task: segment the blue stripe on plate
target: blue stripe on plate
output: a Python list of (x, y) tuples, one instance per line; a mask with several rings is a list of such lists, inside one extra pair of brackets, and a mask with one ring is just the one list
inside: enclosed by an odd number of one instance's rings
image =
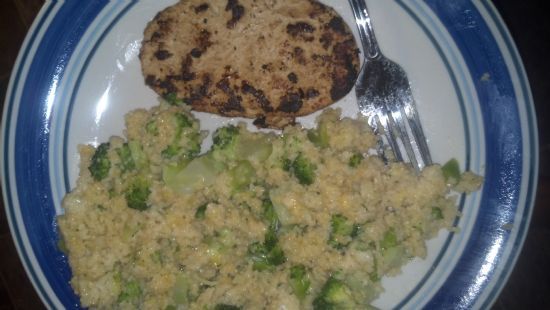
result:
[[(426, 308), (469, 308), (473, 306), (491, 279), (500, 260), (505, 258), (501, 257), (510, 232), (502, 228), (503, 224), (513, 223), (521, 190), (523, 153), (522, 144), (522, 130), (517, 108), (517, 100), (509, 73), (498, 45), (490, 30), (475, 6), (468, 0), (455, 0), (451, 6), (448, 1), (436, 0), (425, 0), (444, 24), (460, 50), (468, 66), (478, 94), (485, 127), (486, 159), (485, 182), (481, 199), (480, 210), (470, 238), (455, 268), (440, 289), (428, 303)], [(490, 73), (490, 82), (480, 80), (485, 73)]]
[(528, 188), (526, 206), (521, 217), (522, 221), (519, 228), (518, 235), (513, 245), (513, 251), (510, 255), (503, 268), (504, 272), (502, 272), (498, 279), (498, 283), (488, 296), (481, 307), (482, 309), (488, 308), (498, 295), (506, 281), (520, 252), (529, 223), (533, 206), (536, 188), (538, 157), (538, 140), (537, 131), (534, 125), (536, 121), (534, 116), (535, 114), (530, 93), (529, 83), (525, 74), (520, 56), (518, 54), (514, 44), (506, 29), (497, 13), (488, 1), (485, 0), (481, 2), (495, 24), (502, 36), (507, 49), (511, 55), (515, 72), (518, 74), (524, 101), (526, 104), (528, 123), (529, 149), (530, 159)]
[(5, 190), (6, 210), (11, 223), (12, 235), (18, 246), (21, 259), (26, 268), (28, 274), (43, 302), (51, 308), (53, 304), (51, 300), (38, 279), (36, 274), (32, 268), (28, 255), (24, 247), (20, 231), (17, 225), (14, 213), (14, 207), (9, 172), (9, 140), (13, 109), (13, 102), (18, 84), (21, 78), (21, 72), (29, 56), (29, 51), (35, 41), (39, 31), (42, 28), (45, 21), (49, 16), (55, 4), (50, 3), (42, 8), (43, 12), (40, 20), (36, 21), (36, 25), (34, 31), (28, 34), (30, 37), (29, 41), (21, 52), (22, 56), (18, 66), (14, 72), (16, 72), (13, 85), (10, 91), (10, 98), (4, 114), (5, 120), (5, 130), (3, 139), (4, 143), (4, 181)]
[[(16, 126), (14, 147), (17, 194), (20, 204), (20, 209), (30, 243), (47, 282), (60, 300), (68, 307), (79, 307), (79, 299), (74, 293), (69, 282), (71, 276), (66, 257), (57, 248), (57, 230), (49, 176), (48, 154), (51, 102), (56, 93), (57, 84), (63, 77), (66, 66), (80, 39), (94, 19), (109, 1), (70, 1), (63, 4), (50, 24), (35, 54), (28, 72), (22, 93)], [(26, 264), (36, 285), (41, 287), (40, 280), (32, 269), (31, 264)], [(45, 293), (43, 288), (39, 288), (47, 304), (52, 307), (52, 302)]]

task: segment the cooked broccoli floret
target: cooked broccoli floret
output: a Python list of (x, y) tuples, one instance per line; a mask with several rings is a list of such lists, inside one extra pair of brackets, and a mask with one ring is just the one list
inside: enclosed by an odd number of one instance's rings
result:
[(306, 269), (304, 265), (297, 265), (290, 268), (290, 286), (292, 287), (294, 294), (299, 298), (297, 299), (303, 300), (308, 293), (311, 283), (309, 279), (309, 276)]
[(344, 282), (333, 277), (329, 277), (318, 295), (313, 302), (313, 309), (317, 310), (340, 309), (356, 309), (357, 305), (353, 299), (352, 293), (350, 289)]
[(147, 201), (151, 192), (149, 182), (145, 179), (141, 177), (137, 177), (128, 187), (125, 192), (125, 196), (128, 207), (136, 210), (143, 211), (149, 208)]
[(118, 297), (118, 301), (119, 303), (124, 302), (132, 302), (137, 300), (141, 295), (141, 288), (138, 282), (134, 280), (130, 280), (132, 281), (125, 282), (121, 292)]
[(305, 185), (311, 185), (315, 181), (315, 177), (316, 165), (314, 164), (300, 153), (294, 160), (283, 159), (283, 170), (288, 171), (297, 178), (300, 184)]
[(161, 154), (163, 158), (170, 159), (178, 155), (182, 148), (178, 145), (174, 143), (173, 143), (169, 145), (163, 150), (162, 150)]
[(134, 170), (136, 167), (136, 165), (133, 159), (130, 148), (128, 144), (129, 143), (124, 143), (121, 148), (116, 149), (116, 151), (120, 159), (120, 165), (119, 163), (120, 168), (123, 173), (126, 172)]
[(456, 185), (460, 180), (461, 176), (459, 164), (457, 160), (453, 158), (443, 165), (441, 168), (446, 181), (448, 183), (452, 185)]
[(364, 158), (362, 154), (360, 153), (354, 153), (350, 158), (348, 164), (350, 167), (355, 168), (361, 163)]
[(264, 219), (267, 223), (267, 229), (265, 234), (263, 243), (256, 242), (250, 245), (248, 249), (249, 258), (253, 263), (253, 269), (258, 271), (271, 270), (276, 266), (285, 262), (286, 258), (282, 249), (278, 244), (278, 234), (280, 223), (276, 212), (270, 199), (265, 198), (262, 205), (263, 209), (263, 215)]
[(201, 153), (201, 137), (199, 133), (196, 133), (190, 137), (190, 141), (188, 147), (187, 145), (188, 151), (184, 154), (186, 158), (190, 158), (190, 159), (194, 158)]
[(105, 178), (108, 174), (111, 167), (111, 163), (108, 157), (108, 151), (110, 147), (110, 143), (101, 143), (97, 148), (94, 154), (91, 159), (91, 163), (88, 169), (93, 177), (96, 181), (100, 181)]
[[(182, 137), (184, 129), (193, 127), (193, 122), (189, 118), (189, 117), (182, 113), (177, 113), (179, 114), (174, 114), (176, 129), (174, 136), (173, 142), (166, 147), (161, 153), (162, 156), (167, 159), (170, 159), (180, 154), (183, 148), (179, 143)], [(188, 135), (190, 142), (189, 149), (185, 157), (193, 158), (200, 153), (200, 135), (194, 132)]]
[(226, 149), (232, 145), (234, 145), (240, 132), (239, 127), (234, 126), (230, 125), (228, 126), (219, 128), (214, 132), (213, 137), (213, 149)]
[(338, 214), (332, 216), (331, 221), (331, 230), (329, 240), (330, 245), (337, 249), (342, 249), (350, 243), (352, 238), (356, 237), (359, 231), (359, 226), (353, 223), (342, 215)]
[(183, 100), (178, 98), (176, 93), (172, 92), (171, 93), (167, 93), (164, 97), (165, 100), (171, 105), (175, 105), (175, 106), (184, 104), (184, 102)]
[(178, 131), (184, 129), (182, 128), (187, 128), (192, 127), (193, 123), (192, 122), (186, 115), (182, 113), (177, 113), (179, 114), (175, 114), (176, 119), (178, 127)]
[(258, 271), (271, 270), (276, 266), (283, 264), (287, 260), (282, 249), (278, 244), (276, 244), (270, 247), (263, 243), (255, 242), (250, 244), (248, 248), (248, 255), (249, 259), (253, 262), (253, 269)]
[(238, 306), (233, 305), (223, 304), (217, 304), (214, 308), (214, 310), (239, 310), (243, 308)]

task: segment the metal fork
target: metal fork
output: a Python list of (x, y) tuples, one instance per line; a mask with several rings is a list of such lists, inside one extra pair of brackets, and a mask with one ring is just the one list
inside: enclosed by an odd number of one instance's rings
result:
[(422, 170), (425, 166), (432, 164), (430, 153), (420, 122), (406, 73), (399, 65), (385, 57), (381, 52), (375, 37), (371, 21), (364, 0), (349, 0), (355, 17), (363, 49), (364, 61), (355, 85), (356, 96), (361, 113), (366, 116), (369, 124), (377, 134), (382, 133), (394, 154), (396, 160), (406, 162), (402, 149), (404, 149), (407, 157), (414, 168), (418, 171)]

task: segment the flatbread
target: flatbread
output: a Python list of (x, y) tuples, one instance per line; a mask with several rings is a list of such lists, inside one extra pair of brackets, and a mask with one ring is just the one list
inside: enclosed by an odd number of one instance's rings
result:
[(296, 116), (306, 115), (325, 107), (340, 99), (350, 91), (356, 78), (359, 64), (358, 49), (349, 27), (333, 9), (313, 0), (184, 0), (158, 13), (146, 27), (140, 55), (145, 82), (161, 96), (176, 97), (191, 105), (194, 110), (219, 114), (225, 116), (254, 118), (256, 126), (279, 128), (293, 123)]

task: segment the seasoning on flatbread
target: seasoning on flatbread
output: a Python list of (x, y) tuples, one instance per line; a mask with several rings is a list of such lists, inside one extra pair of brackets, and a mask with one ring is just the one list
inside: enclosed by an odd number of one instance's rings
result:
[(140, 55), (145, 82), (163, 97), (169, 96), (181, 99), (197, 111), (209, 112), (225, 116), (253, 118), (258, 127), (281, 128), (294, 122), (295, 117), (306, 115), (325, 107), (340, 99), (350, 91), (356, 78), (359, 64), (358, 49), (349, 27), (333, 9), (314, 0), (186, 0), (160, 11), (146, 27)]

